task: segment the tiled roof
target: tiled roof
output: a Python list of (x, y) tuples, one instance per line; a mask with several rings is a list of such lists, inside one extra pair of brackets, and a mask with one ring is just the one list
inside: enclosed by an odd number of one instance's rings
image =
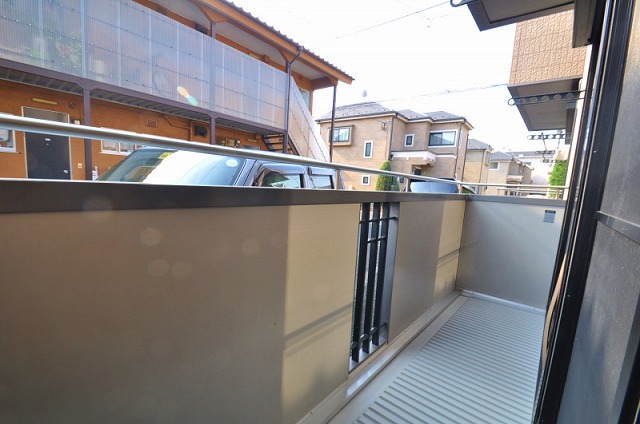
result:
[(467, 149), (470, 150), (490, 150), (493, 148), (488, 144), (475, 139), (469, 139), (468, 141), (468, 145)]
[[(435, 122), (458, 120), (465, 120), (465, 118), (457, 115), (442, 111), (431, 112), (423, 114), (409, 109), (397, 110), (390, 109), (377, 102), (372, 101), (336, 107), (335, 118), (362, 117), (370, 115), (376, 115), (388, 113), (394, 113), (402, 116), (408, 120), (413, 120), (430, 119)], [(317, 120), (322, 121), (331, 119), (331, 112), (328, 112)]]
[(400, 114), (406, 118), (410, 120), (415, 119), (423, 119), (427, 118), (427, 116), (409, 109), (406, 109), (397, 111)]
[(429, 112), (425, 113), (426, 117), (430, 118), (434, 121), (445, 121), (456, 120), (465, 119), (464, 117), (457, 115), (452, 114), (444, 111), (436, 111), (434, 112)]
[(493, 151), (491, 155), (491, 161), (510, 161), (514, 159), (513, 156), (507, 153), (499, 151)]
[[(391, 113), (396, 112), (388, 108), (387, 108), (376, 102), (365, 102), (361, 103), (341, 106), (336, 107), (335, 114), (335, 118), (356, 117), (360, 116), (375, 115), (386, 113)], [(331, 119), (331, 111), (321, 117), (320, 120)]]

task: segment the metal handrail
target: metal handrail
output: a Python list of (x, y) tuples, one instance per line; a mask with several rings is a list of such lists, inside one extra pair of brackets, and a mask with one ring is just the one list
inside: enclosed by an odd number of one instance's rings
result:
[(548, 190), (565, 190), (568, 186), (531, 185), (488, 183), (465, 182), (377, 169), (362, 167), (353, 165), (328, 162), (303, 157), (270, 152), (213, 145), (187, 141), (174, 138), (139, 133), (109, 128), (102, 128), (23, 117), (0, 113), (0, 127), (12, 130), (40, 133), (53, 133), (74, 138), (102, 140), (104, 141), (182, 150), (205, 153), (212, 153), (230, 156), (263, 160), (271, 160), (279, 162), (329, 168), (338, 172), (347, 171), (377, 174), (423, 181), (434, 181), (473, 187), (497, 187)]

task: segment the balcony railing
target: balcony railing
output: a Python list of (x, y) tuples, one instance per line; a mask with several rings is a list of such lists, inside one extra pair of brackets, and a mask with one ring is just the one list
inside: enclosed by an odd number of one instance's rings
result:
[[(433, 307), (463, 289), (540, 309), (546, 305), (564, 205), (561, 201), (453, 195), (154, 185), (0, 179), (0, 238), (8, 240), (0, 269), (0, 314), (3, 361), (0, 373), (4, 393), (0, 421), (19, 422), (83, 421), (250, 422), (296, 423), (305, 416), (315, 422), (326, 422), (376, 374), (371, 361), (388, 358), (412, 340), (434, 316)], [(159, 137), (0, 115), (0, 124), (16, 130), (40, 131), (85, 137), (125, 140), (132, 143), (279, 159), (297, 163), (320, 163), (309, 159), (182, 142)], [(354, 348), (370, 355), (350, 373)], [(372, 205), (380, 211), (371, 213), (362, 205)]]
[[(3, 2), (0, 18), (0, 58), (101, 82), (220, 113), (240, 119), (276, 128), (284, 128), (287, 74), (163, 15), (130, 1), (74, 0), (55, 2), (44, 0)], [(324, 143), (313, 133), (314, 121), (294, 82), (291, 86), (290, 119), (290, 135), (298, 151), (303, 155), (323, 160), (329, 158)]]

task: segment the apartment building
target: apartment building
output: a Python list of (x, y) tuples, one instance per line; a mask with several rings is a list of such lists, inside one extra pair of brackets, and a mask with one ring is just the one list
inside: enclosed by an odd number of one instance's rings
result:
[[(463, 179), (468, 136), (473, 127), (464, 117), (441, 111), (425, 113), (420, 113), (410, 110), (392, 110), (375, 101), (336, 107), (333, 138), (329, 136), (331, 125), (331, 114), (329, 113), (317, 120), (327, 147), (332, 153), (332, 161), (371, 168), (380, 168), (385, 161), (390, 160), (392, 171), (443, 178)], [(371, 190), (375, 188), (375, 178), (365, 174), (348, 173), (345, 177), (346, 186), (354, 189)], [(400, 189), (406, 187), (407, 181), (400, 184)]]
[(562, 132), (565, 146), (558, 145), (556, 150), (570, 150), (562, 156), (569, 156), (570, 162), (568, 175), (570, 175), (575, 154), (573, 141), (578, 137), (577, 130), (580, 126), (581, 105), (585, 95), (588, 47), (574, 45), (574, 10), (570, 9), (553, 14), (517, 23), (508, 89), (512, 97), (509, 103), (517, 108), (528, 130), (541, 132), (540, 137), (550, 137)]
[[(112, 128), (225, 146), (286, 152), (327, 160), (328, 152), (315, 134), (311, 110), (314, 90), (352, 81), (350, 76), (246, 11), (225, 0), (70, 0), (62, 2), (35, 1), (3, 1), (0, 17), (0, 113), (57, 121), (73, 124)], [(0, 177), (27, 178), (88, 179), (112, 166), (137, 146), (114, 141), (87, 140), (72, 144), (69, 138), (47, 134), (23, 133), (0, 129)]]

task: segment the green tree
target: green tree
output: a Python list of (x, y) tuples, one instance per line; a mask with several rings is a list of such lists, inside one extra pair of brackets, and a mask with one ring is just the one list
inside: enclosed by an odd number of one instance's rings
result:
[[(561, 186), (565, 185), (567, 170), (567, 160), (559, 160), (555, 162), (555, 163), (549, 178), (549, 185), (554, 186)], [(551, 196), (555, 198), (557, 194), (552, 191)]]
[[(378, 175), (375, 189), (378, 191), (391, 191), (393, 182), (393, 177), (386, 175)], [(391, 165), (389, 160), (382, 163), (381, 170), (387, 171), (391, 170)]]
[(560, 186), (565, 184), (567, 169), (567, 160), (559, 160), (555, 162), (555, 163), (549, 178), (549, 185)]

